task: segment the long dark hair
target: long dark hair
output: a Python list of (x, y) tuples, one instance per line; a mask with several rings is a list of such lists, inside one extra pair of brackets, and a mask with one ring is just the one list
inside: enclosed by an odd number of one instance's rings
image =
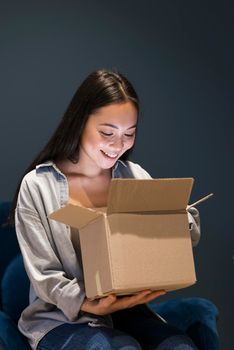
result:
[[(139, 114), (139, 100), (136, 92), (131, 83), (123, 75), (116, 71), (102, 69), (93, 72), (85, 79), (75, 93), (62, 119), (54, 133), (48, 142), (26, 170), (20, 181), (13, 199), (12, 209), (9, 218), (9, 223), (14, 225), (14, 212), (16, 205), (21, 182), (24, 175), (35, 168), (35, 166), (48, 160), (57, 161), (66, 159), (70, 159), (74, 163), (78, 162), (77, 154), (79, 154), (80, 141), (83, 130), (89, 115), (93, 113), (99, 108), (115, 103), (132, 102)], [(126, 160), (129, 156), (131, 149), (121, 156), (121, 160)]]

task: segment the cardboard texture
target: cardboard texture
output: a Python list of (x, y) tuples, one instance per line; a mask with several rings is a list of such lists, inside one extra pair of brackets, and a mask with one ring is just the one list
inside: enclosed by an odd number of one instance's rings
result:
[(107, 208), (85, 208), (78, 205), (69, 204), (50, 215), (50, 218), (79, 229), (80, 240), (86, 292), (87, 297), (91, 299), (114, 293), (118, 295), (131, 294), (145, 289), (158, 290), (162, 289), (169, 291), (189, 286), (196, 282), (193, 254), (187, 213), (186, 209), (193, 184), (193, 178), (180, 178), (178, 179), (151, 179), (147, 180), (129, 179), (112, 179), (108, 197)]

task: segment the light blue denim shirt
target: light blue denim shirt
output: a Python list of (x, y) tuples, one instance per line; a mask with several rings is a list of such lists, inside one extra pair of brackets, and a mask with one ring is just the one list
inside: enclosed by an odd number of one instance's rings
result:
[[(80, 312), (80, 308), (85, 296), (85, 292), (81, 257), (77, 252), (77, 232), (64, 224), (48, 219), (49, 214), (67, 204), (69, 197), (69, 192), (67, 178), (56, 166), (52, 161), (48, 161), (39, 165), (35, 169), (26, 174), (22, 181), (15, 212), (16, 231), (26, 270), (31, 282), (30, 287), (29, 304), (21, 315), (18, 325), (21, 332), (27, 337), (32, 348), (36, 349), (38, 343), (47, 332), (64, 323), (87, 323), (91, 326), (112, 326), (111, 316), (101, 316)], [(125, 162), (118, 160), (112, 171), (112, 178), (127, 178), (150, 179), (150, 175), (139, 165), (129, 161)], [(198, 210), (192, 207), (188, 213), (190, 225), (191, 238), (194, 246), (198, 243), (200, 236), (200, 223)]]

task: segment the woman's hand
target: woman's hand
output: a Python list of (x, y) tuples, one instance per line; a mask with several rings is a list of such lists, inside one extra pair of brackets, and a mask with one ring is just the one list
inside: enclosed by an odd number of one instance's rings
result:
[(135, 295), (121, 297), (117, 297), (114, 293), (108, 296), (103, 298), (91, 301), (86, 298), (81, 306), (81, 311), (92, 313), (98, 315), (106, 315), (122, 309), (130, 308), (136, 305), (141, 304), (147, 303), (160, 296), (166, 293), (164, 290), (156, 291), (153, 292), (149, 290), (145, 290)]

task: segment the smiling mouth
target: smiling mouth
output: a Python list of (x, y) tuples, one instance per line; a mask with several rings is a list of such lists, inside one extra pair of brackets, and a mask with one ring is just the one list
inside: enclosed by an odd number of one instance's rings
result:
[(117, 159), (118, 158), (118, 154), (114, 153), (112, 153), (104, 152), (102, 149), (101, 151), (107, 158), (112, 159)]

